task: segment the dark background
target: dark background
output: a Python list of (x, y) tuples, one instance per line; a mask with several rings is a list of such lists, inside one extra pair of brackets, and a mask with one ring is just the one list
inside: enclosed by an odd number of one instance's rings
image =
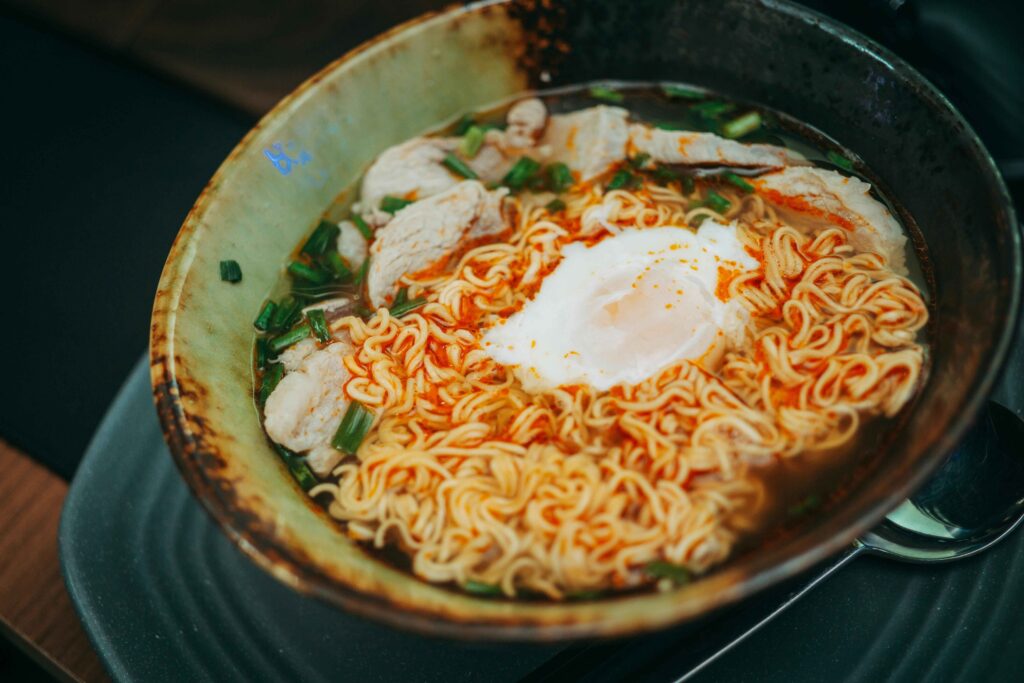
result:
[[(0, 437), (70, 480), (92, 433), (128, 371), (146, 348), (150, 307), (164, 257), (194, 199), (224, 157), (263, 112), (312, 73), (353, 46), (400, 21), (448, 3), (419, 0), (363, 1), (203, 0), (0, 0), (0, 72), (3, 143), (0, 177), (0, 320)], [(963, 111), (999, 163), (1020, 208), (1024, 191), (1024, 2), (994, 0), (813, 0), (803, 3), (838, 18), (883, 43), (923, 71)]]

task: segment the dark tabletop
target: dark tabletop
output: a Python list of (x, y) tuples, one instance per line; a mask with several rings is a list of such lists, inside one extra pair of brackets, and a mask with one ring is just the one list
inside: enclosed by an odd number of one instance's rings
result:
[[(185, 215), (216, 167), (271, 102), (346, 48), (394, 23), (447, 1), (413, 0), (386, 3), (301, 1), (287, 6), (329, 12), (331, 22), (308, 20), (318, 26), (315, 45), (289, 33), (289, 51), (274, 52), (283, 42), (243, 39), (228, 52), (208, 52), (210, 70), (195, 62), (176, 67), (170, 61), (169, 36), (179, 35), (178, 54), (190, 54), (190, 28), (203, 25), (205, 11), (227, 26), (242, 25), (254, 15), (284, 14), (285, 1), (200, 3), (172, 0), (135, 3), (159, 8), (174, 28), (149, 30), (154, 42), (137, 41), (132, 51), (70, 28), (80, 17), (99, 16), (108, 28), (119, 17), (82, 4), (40, 0), (0, 0), (0, 82), (5, 90), (0, 111), (5, 139), (0, 187), (0, 315), (5, 320), (0, 331), (0, 436), (65, 478), (70, 479), (101, 416), (146, 345), (151, 302), (164, 258)], [(809, 0), (806, 4), (837, 17), (886, 44), (923, 71), (965, 113), (1002, 167), (1020, 208), (1024, 192), (1024, 4), (1014, 0)], [(34, 5), (59, 9), (60, 21), (29, 9)], [(295, 27), (284, 20), (266, 29), (272, 37)], [(284, 59), (288, 70), (273, 69)], [(125, 3), (105, 2), (102, 9)]]

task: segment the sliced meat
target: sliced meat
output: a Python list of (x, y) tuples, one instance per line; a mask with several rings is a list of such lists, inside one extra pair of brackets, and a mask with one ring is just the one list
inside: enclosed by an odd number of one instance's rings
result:
[(353, 270), (357, 270), (366, 258), (368, 251), (368, 245), (366, 239), (352, 221), (345, 220), (338, 223), (340, 231), (337, 241), (337, 249), (339, 253), (348, 263)]
[(453, 138), (437, 138), (418, 137), (385, 150), (368, 169), (364, 177), (361, 190), (361, 209), (364, 214), (370, 214), (379, 208), (380, 202), (385, 196), (415, 199), (421, 199), (442, 192), (455, 186), (460, 180), (441, 163), (447, 153), (454, 149)]
[(786, 220), (799, 227), (815, 225), (825, 221), (848, 231), (850, 244), (858, 250), (876, 253), (884, 257), (893, 271), (906, 274), (905, 256), (906, 237), (899, 224), (883, 204), (870, 196), (870, 185), (857, 178), (844, 176), (834, 171), (808, 167), (792, 167), (751, 179), (759, 195), (775, 207)]
[(540, 144), (542, 148), (546, 148), (546, 162), (563, 162), (579, 175), (579, 180), (585, 181), (600, 175), (626, 158), (629, 137), (628, 112), (621, 108), (600, 105), (567, 114), (551, 116)]
[[(318, 475), (324, 476), (341, 460), (342, 454), (331, 447), (330, 442), (348, 406), (344, 385), (350, 376), (343, 363), (344, 356), (352, 351), (351, 345), (344, 341), (337, 341), (304, 356), (296, 369), (286, 374), (266, 401), (264, 426), (271, 439), (290, 450), (300, 453), (316, 453), (316, 459), (308, 462)], [(329, 453), (326, 449), (334, 450), (336, 455)]]
[(544, 103), (539, 98), (528, 98), (518, 102), (509, 109), (506, 119), (508, 124), (505, 133), (505, 145), (514, 148), (525, 148), (534, 147), (544, 131), (548, 116)]
[(662, 130), (639, 124), (632, 124), (629, 131), (631, 148), (636, 152), (648, 154), (654, 161), (671, 164), (675, 164), (773, 169), (808, 163), (802, 156), (786, 148), (762, 144), (744, 144), (709, 133)]
[(508, 221), (503, 212), (502, 199), (507, 193), (506, 189), (489, 191), (478, 181), (463, 181), (450, 190), (417, 202), (400, 210), (389, 224), (377, 232), (371, 250), (371, 262), (368, 272), (368, 292), (371, 303), (377, 307), (387, 305), (391, 300), (400, 278), (446, 262), (463, 246), (485, 237), (498, 234), (508, 228)]
[(283, 364), (286, 372), (293, 372), (299, 369), (305, 359), (311, 354), (318, 349), (318, 345), (315, 339), (308, 337), (283, 350), (278, 356), (276, 361)]
[[(304, 308), (303, 313), (305, 314), (312, 310), (322, 310), (328, 323), (353, 314), (357, 306), (357, 301), (355, 297), (337, 297), (317, 302)], [(303, 341), (312, 341), (311, 338)]]

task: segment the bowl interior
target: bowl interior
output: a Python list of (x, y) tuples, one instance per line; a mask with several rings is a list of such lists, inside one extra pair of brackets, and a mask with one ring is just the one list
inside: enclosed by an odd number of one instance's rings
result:
[[(944, 99), (900, 61), (858, 36), (802, 9), (769, 2), (595, 2), (563, 4), (549, 10), (525, 3), (492, 3), (460, 8), (409, 23), (362, 47), (318, 74), (268, 114), (231, 154), (195, 204), (170, 254), (155, 301), (151, 346), (154, 389), (166, 435), (184, 476), (220, 525), (253, 559), (287, 583), (351, 609), (425, 631), (472, 637), (543, 638), (626, 633), (681, 621), (726, 604), (810, 565), (853, 539), (909, 493), (962, 434), (988, 389), (1007, 345), (1018, 303), (1020, 247), (1012, 210), (991, 161), (972, 132)], [(543, 83), (559, 84), (604, 79), (686, 81), (782, 110), (833, 136), (860, 156), (913, 217), (926, 243), (934, 275), (931, 374), (916, 406), (870, 477), (856, 484), (842, 503), (785, 541), (744, 557), (673, 594), (632, 596), (581, 604), (512, 603), (475, 598), (427, 584), (373, 559), (351, 543), (298, 489), (265, 440), (251, 396), (251, 320), (277, 278), (285, 256), (332, 201), (382, 149), (469, 111)], [(219, 280), (218, 262), (234, 258), (242, 266), (243, 280), (233, 286)]]

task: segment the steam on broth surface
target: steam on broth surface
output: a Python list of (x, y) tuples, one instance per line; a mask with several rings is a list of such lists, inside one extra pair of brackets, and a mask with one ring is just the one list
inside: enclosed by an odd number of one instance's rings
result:
[(356, 203), (317, 228), (289, 262), (286, 298), (268, 301), (257, 319), (258, 396), (266, 431), (299, 481), (358, 542), (403, 556), (416, 576), (481, 594), (569, 599), (654, 585), (665, 590), (724, 561), (777, 498), (785, 462), (846, 457), (866, 420), (896, 416), (920, 385), (926, 353), (918, 334), (929, 318), (923, 295), (907, 275), (913, 263), (902, 227), (843, 156), (796, 137), (781, 115), (735, 104), (679, 85), (622, 89), (578, 89), (518, 100), (504, 113), (466, 118), (446, 133), (415, 138), (384, 151), (366, 171)]

